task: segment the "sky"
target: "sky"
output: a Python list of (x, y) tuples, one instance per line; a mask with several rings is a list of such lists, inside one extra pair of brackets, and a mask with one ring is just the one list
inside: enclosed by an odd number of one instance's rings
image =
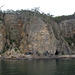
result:
[[(41, 9), (38, 11), (46, 13), (50, 13), (50, 14), (55, 16), (68, 15), (73, 14), (75, 11), (75, 0), (0, 0), (0, 6), (1, 8), (0, 9), (3, 10), (11, 9), (15, 10), (22, 9), (31, 9), (35, 7), (39, 7)], [(2, 6), (4, 7), (1, 7)]]

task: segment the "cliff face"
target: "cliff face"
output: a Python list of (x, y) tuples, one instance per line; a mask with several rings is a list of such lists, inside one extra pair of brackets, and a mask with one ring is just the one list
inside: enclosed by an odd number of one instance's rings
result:
[(5, 47), (6, 41), (6, 29), (2, 21), (0, 21), (0, 53), (2, 53)]
[[(35, 21), (30, 24), (28, 24), (27, 28), (25, 29), (27, 29), (25, 37), (22, 39), (20, 47), (20, 50), (24, 50), (25, 49), (26, 51), (26, 49), (30, 51), (36, 53), (37, 51), (41, 53), (48, 51), (49, 52), (53, 54), (55, 54), (56, 48), (56, 39), (53, 32), (52, 28), (50, 28), (51, 35), (49, 32), (46, 26), (48, 25), (46, 24), (39, 18), (38, 17)], [(25, 41), (26, 39), (26, 41), (28, 45), (26, 45)], [(27, 46), (29, 47), (24, 47)], [(27, 49), (27, 48), (28, 48), (29, 49)]]
[[(25, 18), (28, 16), (22, 16), (20, 13), (20, 19), (18, 14), (6, 14), (5, 19), (5, 24), (7, 28), (6, 27), (7, 31), (7, 40), (9, 40), (9, 42), (7, 42), (7, 47), (8, 45), (10, 49), (10, 45), (13, 45), (13, 41), (14, 42), (17, 48), (21, 51), (25, 53), (25, 52), (29, 52), (34, 53), (38, 52), (42, 54), (44, 54), (42, 53), (48, 51), (50, 53), (55, 54), (56, 50), (56, 41), (57, 41), (54, 35), (54, 33), (52, 28), (50, 25), (50, 31), (48, 31), (47, 24), (45, 24), (40, 18), (34, 17), (36, 18), (31, 18), (29, 17), (30, 20), (27, 21), (28, 18)], [(26, 20), (23, 20), (24, 19)]]
[[(18, 22), (20, 22), (18, 17), (17, 14), (6, 14), (4, 19), (5, 19), (6, 32), (7, 38), (7, 40), (10, 42), (7, 42), (7, 44), (10, 48), (10, 45), (14, 44), (12, 43), (14, 42), (17, 47), (20, 45), (21, 35), (22, 30), (23, 32), (23, 27), (22, 29), (23, 26)], [(9, 43), (11, 44), (8, 44)]]
[[(67, 33), (70, 31), (68, 31), (67, 27), (68, 28), (71, 28), (71, 30), (73, 29), (72, 34), (70, 36), (74, 37), (74, 27), (75, 25), (71, 24), (74, 26), (72, 28), (70, 27), (67, 26), (67, 22), (65, 21), (66, 22), (61, 22), (59, 25), (53, 21), (51, 21), (48, 23), (44, 22), (40, 17), (37, 17), (33, 15), (28, 16), (29, 14), (30, 13), (25, 14), (27, 13), (16, 13), (12, 14), (13, 13), (9, 14), (5, 14), (4, 21), (4, 25), (1, 21), (0, 24), (0, 31), (1, 29), (0, 36), (0, 52), (2, 52), (4, 50), (10, 50), (14, 49), (15, 50), (19, 50), (23, 53), (28, 54), (29, 52), (29, 54), (33, 53), (31, 54), (36, 54), (38, 53), (42, 55), (46, 53), (49, 54), (47, 53), (52, 54), (56, 54), (57, 50), (59, 53), (60, 54), (69, 54), (71, 53), (71, 49), (68, 44), (66, 40), (65, 42), (64, 35), (63, 35), (64, 33), (66, 36), (67, 38), (67, 36), (65, 32), (63, 31), (66, 31), (66, 30), (67, 29), (67, 32)], [(66, 25), (66, 28), (65, 30), (64, 26)], [(60, 34), (62, 33), (63, 33), (61, 36)]]
[(60, 32), (60, 36), (61, 34), (68, 43), (71, 49), (71, 53), (74, 54), (75, 54), (75, 19), (70, 19), (68, 20), (62, 21), (59, 25)]
[(75, 38), (75, 19), (71, 19), (63, 21), (59, 24), (60, 28), (60, 32), (63, 37), (68, 37), (66, 38), (72, 37), (70, 38)]

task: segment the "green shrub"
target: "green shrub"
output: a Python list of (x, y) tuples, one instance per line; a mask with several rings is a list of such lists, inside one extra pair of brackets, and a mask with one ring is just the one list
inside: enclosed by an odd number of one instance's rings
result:
[(10, 44), (11, 44), (16, 41), (11, 39), (10, 40)]
[(15, 52), (16, 51), (19, 49), (15, 48)]
[(67, 44), (72, 45), (73, 42), (75, 46), (75, 39), (68, 37), (70, 38), (65, 38), (65, 40), (69, 43)]
[(0, 21), (4, 21), (4, 19), (0, 18)]

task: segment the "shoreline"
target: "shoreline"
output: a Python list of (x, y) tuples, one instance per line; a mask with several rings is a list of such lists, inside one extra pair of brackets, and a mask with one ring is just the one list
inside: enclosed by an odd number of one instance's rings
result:
[(4, 60), (8, 59), (15, 60), (37, 60), (50, 59), (59, 59), (68, 58), (75, 59), (75, 55), (57, 55), (45, 56), (38, 56), (34, 57), (30, 55), (30, 58), (29, 55), (24, 55), (27, 57), (25, 57), (19, 58), (21, 57), (17, 58), (12, 57), (14, 58), (12, 58), (0, 57), (0, 60)]

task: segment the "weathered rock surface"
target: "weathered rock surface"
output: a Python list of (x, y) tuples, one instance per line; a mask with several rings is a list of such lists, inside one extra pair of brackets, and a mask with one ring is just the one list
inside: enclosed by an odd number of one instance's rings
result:
[(1, 59), (1, 54), (0, 57)]
[(7, 33), (7, 38), (10, 42), (12, 45), (12, 42), (15, 42), (17, 46), (19, 46), (21, 37), (22, 26), (20, 26), (21, 24), (19, 22), (19, 16), (18, 18), (17, 14), (6, 14), (5, 17), (5, 22)]
[(60, 32), (63, 37), (68, 37), (66, 38), (70, 37), (75, 38), (75, 19), (70, 19), (68, 20), (63, 21), (59, 24), (60, 28)]
[[(48, 51), (49, 53), (55, 54), (56, 51), (56, 39), (53, 32), (53, 29), (52, 28), (50, 28), (50, 31), (48, 31), (48, 30), (46, 26), (48, 25), (44, 23), (40, 18), (36, 19), (35, 21), (28, 25), (28, 27), (27, 27), (27, 33), (26, 33), (27, 35), (22, 40), (20, 45), (20, 50), (26, 50), (26, 48), (28, 48), (27, 50), (29, 50), (30, 52), (34, 52), (34, 53), (38, 51), (41, 53)], [(27, 43), (28, 45), (26, 45), (25, 40), (27, 40)], [(28, 47), (25, 47), (25, 46), (28, 46)], [(27, 37), (27, 39), (25, 39)], [(49, 32), (51, 32), (49, 33)], [(50, 34), (51, 33), (51, 34)]]
[[(50, 30), (53, 29), (53, 32), (55, 37), (57, 41), (56, 42), (56, 49), (59, 53), (60, 54), (71, 54), (71, 50), (68, 44), (65, 40), (64, 37), (63, 38), (60, 32), (60, 28), (59, 24), (55, 23), (57, 22), (51, 21), (50, 21), (48, 25), (47, 23), (47, 27), (50, 34), (51, 34)], [(51, 29), (51, 27), (52, 27), (52, 28)]]
[(14, 50), (18, 50), (24, 54), (33, 54), (44, 55), (48, 55), (52, 54), (50, 55), (56, 54), (56, 52), (57, 50), (59, 54), (71, 54), (71, 49), (68, 44), (67, 41), (65, 41), (64, 37), (70, 37), (74, 38), (75, 36), (75, 28), (74, 30), (75, 26), (74, 21), (75, 21), (74, 19), (70, 20), (67, 20), (60, 23), (59, 25), (53, 21), (51, 21), (48, 23), (44, 22), (42, 19), (35, 16), (31, 15), (28, 16), (29, 13), (25, 14), (27, 13), (8, 13), (10, 14), (5, 14), (4, 20), (3, 24), (1, 21), (0, 24), (0, 53), (1, 51), (1, 54), (4, 49), (8, 51), (9, 52), (4, 53), (10, 57), (5, 56), (8, 58), (15, 57), (17, 58), (17, 55), (19, 58), (20, 53), (18, 53), (18, 54), (14, 52)]
[(0, 21), (0, 53), (2, 53), (4, 49), (6, 41), (6, 37), (5, 39), (6, 35), (6, 29), (2, 21)]
[(75, 54), (75, 19), (70, 19), (68, 20), (62, 21), (59, 25), (60, 33), (65, 39), (68, 43), (71, 49), (71, 53), (74, 54)]
[(6, 51), (4, 55), (1, 56), (4, 58), (10, 59), (13, 58), (17, 58), (15, 59), (20, 58), (25, 58), (25, 55), (20, 53), (20, 51), (18, 50), (16, 51), (14, 49)]

